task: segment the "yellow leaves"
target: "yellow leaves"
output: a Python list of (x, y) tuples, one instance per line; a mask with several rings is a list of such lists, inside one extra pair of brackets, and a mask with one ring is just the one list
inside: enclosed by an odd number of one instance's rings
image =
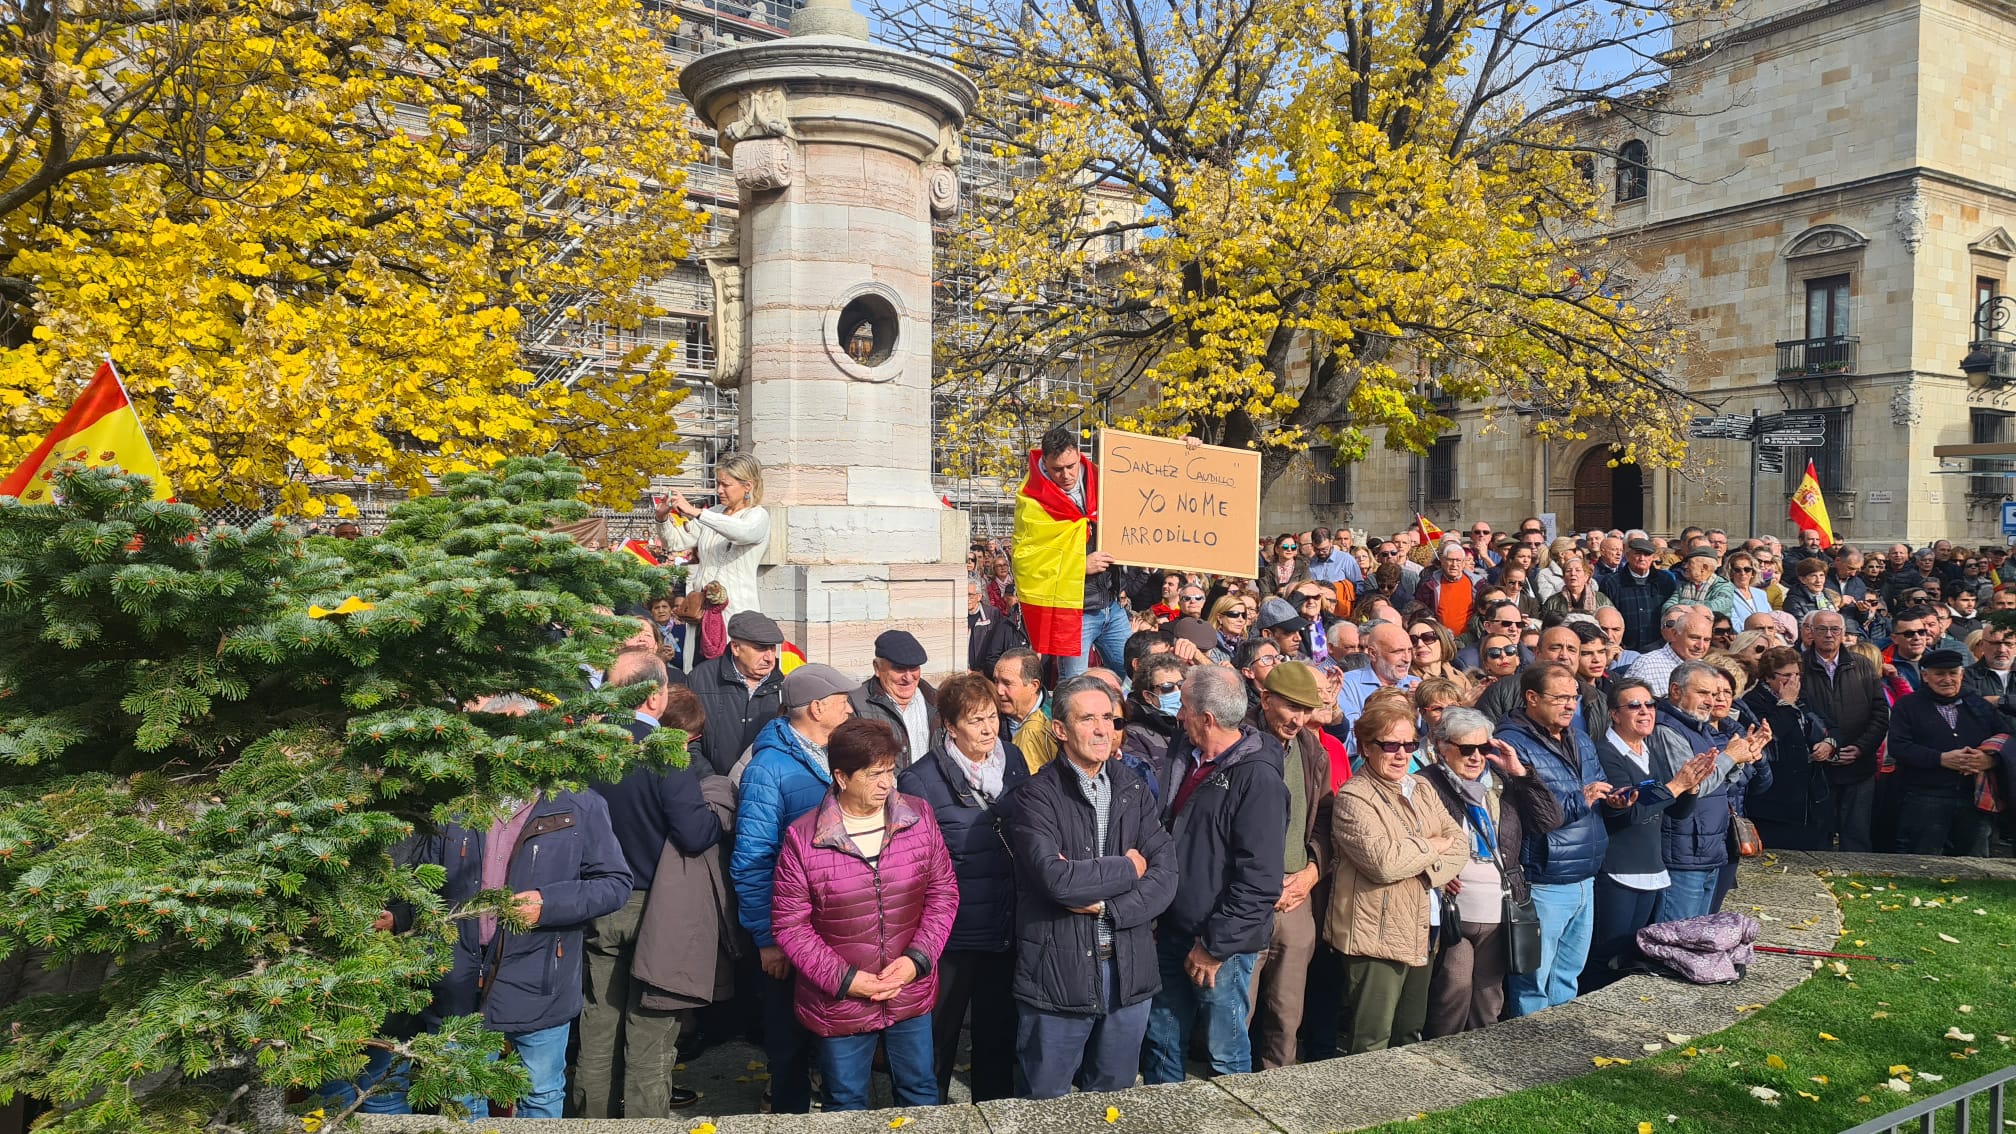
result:
[(1892, 1076), (1897, 1076), (1909, 1073), (1912, 1069), (1906, 1064), (1895, 1064), (1888, 1067), (1888, 1074)]
[(1636, 1125), (1637, 1134), (1653, 1134), (1654, 1126), (1652, 1122), (1648, 1121), (1641, 1121)]
[(1108, 1106), (1104, 1113), (1104, 1121), (1109, 1125), (1117, 1123), (1121, 1116), (1121, 1112), (1119, 1108), (1114, 1106)]
[(1612, 1066), (1627, 1066), (1631, 1064), (1632, 1060), (1625, 1058), (1616, 1058), (1604, 1056), (1594, 1056), (1591, 1060), (1592, 1064), (1598, 1068), (1606, 1068)]
[(1817, 1033), (1819, 1039), (1826, 1042), (1839, 1042), (1838, 1037), (1823, 1031)]
[(718, 1134), (718, 1129), (715, 1123), (709, 1122), (703, 1122), (689, 1129), (689, 1134)]
[(890, 1129), (895, 1130), (901, 1129), (909, 1123), (909, 1117), (900, 1115), (889, 1120), (886, 1126)]
[(1769, 1054), (1766, 1058), (1766, 1065), (1772, 1069), (1782, 1071), (1787, 1070), (1788, 1066), (1786, 1062), (1781, 1056), (1774, 1054)]

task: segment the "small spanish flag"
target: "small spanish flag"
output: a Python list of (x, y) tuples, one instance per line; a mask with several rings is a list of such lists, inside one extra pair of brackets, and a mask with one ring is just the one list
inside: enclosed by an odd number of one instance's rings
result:
[(788, 675), (797, 668), (805, 664), (807, 660), (801, 648), (794, 643), (787, 641), (781, 645), (778, 661), (778, 669), (781, 675)]
[(1834, 545), (1834, 541), (1829, 514), (1818, 481), (1814, 462), (1809, 459), (1805, 472), (1790, 500), (1789, 516), (1798, 530), (1814, 530), (1818, 532), (1823, 550)]
[(1444, 537), (1444, 531), (1426, 519), (1424, 515), (1417, 513), (1417, 529), (1421, 537), (1423, 544), (1432, 548), (1438, 545)]
[(30, 504), (52, 503), (54, 496), (52, 481), (56, 467), (66, 462), (79, 462), (88, 466), (115, 466), (127, 472), (151, 477), (155, 499), (173, 500), (172, 488), (162, 473), (140, 421), (109, 359), (100, 365), (94, 377), (57, 426), (12, 474), (0, 483), (0, 495), (10, 495)]
[(624, 540), (620, 545), (620, 550), (634, 557), (649, 566), (660, 566), (660, 559), (651, 551), (647, 541), (636, 539)]

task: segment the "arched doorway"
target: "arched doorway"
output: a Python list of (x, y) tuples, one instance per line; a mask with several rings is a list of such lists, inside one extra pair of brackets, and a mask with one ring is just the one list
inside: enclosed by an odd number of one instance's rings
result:
[(1608, 465), (1614, 451), (1605, 445), (1588, 451), (1577, 465), (1573, 481), (1574, 505), (1574, 528), (1578, 531), (1643, 528), (1643, 482), (1641, 469), (1634, 463), (1622, 463), (1613, 468)]

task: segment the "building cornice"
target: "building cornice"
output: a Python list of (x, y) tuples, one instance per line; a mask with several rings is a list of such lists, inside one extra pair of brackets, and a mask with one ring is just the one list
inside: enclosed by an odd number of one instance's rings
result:
[(1913, 166), (1904, 169), (1795, 192), (1708, 209), (1631, 226), (1610, 228), (1603, 233), (1607, 239), (1626, 242), (1646, 236), (1659, 236), (1670, 230), (1698, 227), (1718, 222), (1732, 221), (1747, 215), (1778, 210), (1798, 211), (1800, 206), (1832, 196), (1865, 195), (1878, 198), (1893, 185), (1901, 189), (1938, 185), (1983, 194), (2016, 204), (2016, 187), (1997, 185), (1931, 167)]

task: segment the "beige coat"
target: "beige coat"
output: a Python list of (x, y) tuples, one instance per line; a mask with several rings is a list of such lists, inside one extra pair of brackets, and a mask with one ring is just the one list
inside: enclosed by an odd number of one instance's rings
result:
[[(1367, 772), (1353, 776), (1337, 794), (1332, 825), (1334, 837), (1334, 878), (1325, 921), (1325, 936), (1332, 947), (1345, 955), (1386, 959), (1417, 967), (1428, 963), (1430, 891), (1456, 877), (1469, 858), (1469, 844), (1429, 783), (1411, 774), (1411, 798), (1402, 796), (1398, 787)], [(1451, 843), (1438, 854), (1427, 841), (1437, 835), (1449, 837)]]

